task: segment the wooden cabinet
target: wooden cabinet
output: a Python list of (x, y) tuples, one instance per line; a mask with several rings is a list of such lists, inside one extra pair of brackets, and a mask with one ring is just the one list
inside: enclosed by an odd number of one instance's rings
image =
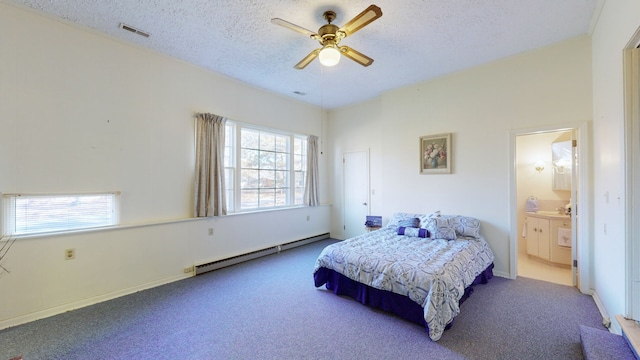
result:
[[(565, 220), (552, 220), (550, 224), (551, 237), (550, 250), (550, 261), (556, 263), (567, 265), (571, 265), (572, 255), (570, 246), (560, 246), (559, 243), (567, 242), (571, 245), (571, 222), (570, 218)], [(561, 239), (557, 238), (565, 236), (569, 238)], [(559, 231), (559, 229), (566, 229), (566, 231)]]
[[(564, 265), (571, 265), (572, 257), (570, 243), (571, 245), (571, 220), (567, 217), (560, 217), (528, 214), (526, 218), (527, 226), (527, 254), (554, 263)], [(564, 242), (567, 242), (566, 247), (559, 244)]]
[(532, 216), (527, 216), (527, 254), (538, 257), (549, 261), (550, 254), (549, 250), (550, 238), (550, 234), (549, 230), (550, 226), (550, 219)]

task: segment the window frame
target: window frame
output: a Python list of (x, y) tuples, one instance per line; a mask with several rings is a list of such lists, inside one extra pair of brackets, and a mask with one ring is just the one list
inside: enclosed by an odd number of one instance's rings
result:
[[(307, 136), (295, 133), (231, 120), (227, 120), (225, 127), (225, 135), (231, 135), (225, 138), (225, 190), (227, 198), (227, 210), (228, 214), (267, 211), (281, 209), (300, 207), (304, 206), (304, 189), (306, 181)], [(242, 191), (248, 187), (242, 185), (242, 175), (243, 165), (242, 150), (247, 148), (242, 145), (242, 130), (254, 131), (260, 134), (272, 135), (278, 137), (286, 137), (287, 141), (286, 148), (286, 154), (287, 170), (263, 169), (259, 164), (257, 168), (245, 168), (245, 170), (251, 169), (259, 171), (282, 171), (286, 173), (285, 180), (286, 186), (279, 188), (286, 189), (285, 199), (285, 204), (278, 205), (274, 199), (274, 206), (261, 206), (259, 194), (256, 207), (246, 207), (242, 200)], [(296, 182), (296, 175), (302, 176), (302, 188)], [(296, 141), (300, 142), (300, 151), (296, 152)], [(257, 153), (270, 152), (259, 147)], [(277, 191), (278, 187), (262, 187), (262, 189), (273, 189)], [(249, 187), (251, 189), (260, 191), (261, 187)], [(300, 166), (296, 168), (296, 157), (299, 157), (298, 162)], [(296, 191), (302, 191), (301, 196), (296, 196)], [(283, 154), (275, 149), (273, 154)]]
[[(109, 191), (107, 192), (69, 193), (4, 193), (0, 194), (1, 215), (0, 220), (0, 233), (2, 237), (23, 237), (36, 236), (94, 230), (113, 227), (119, 225), (120, 221), (120, 191)], [(24, 200), (52, 199), (49, 203), (66, 199), (73, 198), (77, 201), (83, 198), (95, 197), (97, 196), (102, 197), (107, 196), (111, 199), (107, 206), (111, 213), (104, 218), (111, 220), (100, 223), (95, 221), (86, 227), (77, 225), (87, 220), (86, 212), (81, 216), (75, 217), (66, 212), (58, 219), (66, 219), (64, 223), (68, 225), (67, 227), (61, 226), (51, 226), (51, 220), (57, 218), (52, 212), (62, 210), (59, 208), (55, 208), (47, 206), (35, 207), (31, 210), (39, 210), (46, 213), (42, 221), (37, 224), (43, 227), (39, 230), (32, 225), (26, 226), (32, 229), (24, 228), (20, 223), (17, 206)], [(87, 209), (81, 209), (83, 212)], [(104, 211), (103, 215), (108, 213)]]

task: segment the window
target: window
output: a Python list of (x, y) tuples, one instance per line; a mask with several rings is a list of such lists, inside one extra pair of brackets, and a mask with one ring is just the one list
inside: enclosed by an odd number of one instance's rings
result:
[(304, 136), (255, 127), (234, 122), (227, 121), (225, 135), (225, 182), (227, 201), (227, 211), (232, 212), (238, 212), (303, 205), (306, 170), (306, 137)]
[(295, 196), (294, 201), (295, 205), (304, 205), (304, 197), (306, 177), (307, 157), (307, 142), (306, 138), (296, 137), (294, 140), (294, 173), (295, 185), (294, 192)]
[(9, 194), (3, 195), (3, 235), (21, 235), (93, 228), (114, 225), (118, 223), (118, 193), (100, 193), (96, 194), (37, 195)]

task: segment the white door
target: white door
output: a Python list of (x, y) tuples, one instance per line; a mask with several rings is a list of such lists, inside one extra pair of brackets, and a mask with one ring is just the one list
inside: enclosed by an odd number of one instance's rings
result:
[(359, 151), (357, 152), (349, 152), (343, 154), (343, 187), (344, 191), (343, 198), (343, 212), (344, 216), (343, 235), (345, 239), (359, 235), (365, 232), (365, 228), (364, 224), (369, 211), (369, 155), (367, 151)]
[(571, 202), (572, 210), (571, 214), (572, 230), (572, 262), (571, 266), (572, 272), (572, 282), (574, 287), (579, 287), (579, 273), (577, 257), (578, 253), (578, 237), (583, 235), (577, 232), (579, 228), (578, 226), (577, 201), (578, 189), (580, 185), (579, 183), (580, 179), (577, 175), (579, 170), (579, 164), (577, 142), (577, 133), (576, 129), (573, 129), (572, 134), (572, 171)]
[(626, 158), (626, 194), (627, 200), (625, 206), (627, 223), (625, 231), (627, 235), (626, 246), (626, 270), (627, 276), (626, 283), (628, 295), (625, 302), (626, 316), (635, 320), (640, 320), (640, 224), (639, 216), (640, 212), (640, 106), (640, 34), (636, 33), (633, 40), (629, 44), (634, 44), (625, 50), (624, 74), (625, 80), (625, 99), (626, 109), (625, 116), (626, 120), (625, 127), (626, 144), (625, 148)]

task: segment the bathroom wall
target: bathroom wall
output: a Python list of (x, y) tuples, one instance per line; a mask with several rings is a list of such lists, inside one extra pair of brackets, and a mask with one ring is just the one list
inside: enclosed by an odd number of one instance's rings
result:
[[(553, 173), (551, 164), (552, 158), (551, 143), (558, 141), (571, 140), (571, 133), (567, 131), (562, 132), (551, 132), (518, 136), (516, 140), (517, 201), (518, 207), (517, 213), (518, 221), (518, 252), (526, 254), (526, 239), (522, 237), (525, 218), (525, 204), (529, 196), (534, 196), (538, 199), (540, 210), (553, 210), (570, 202), (570, 191), (560, 191), (552, 189), (552, 177)], [(544, 169), (538, 172), (535, 168), (537, 162), (542, 162)]]

